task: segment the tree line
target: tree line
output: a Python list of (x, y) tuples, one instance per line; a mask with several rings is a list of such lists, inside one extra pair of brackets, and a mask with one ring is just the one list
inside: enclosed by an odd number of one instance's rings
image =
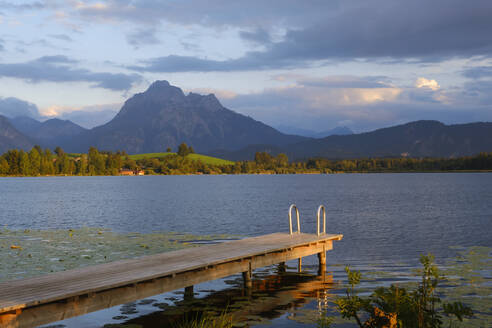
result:
[(144, 170), (146, 174), (163, 174), (167, 175), (186, 174), (280, 174), (358, 172), (419, 172), (492, 170), (492, 153), (481, 153), (475, 156), (455, 158), (376, 158), (345, 160), (329, 160), (321, 158), (311, 158), (304, 161), (296, 161), (290, 162), (286, 154), (279, 154), (275, 156), (265, 152), (257, 152), (253, 161), (238, 161), (231, 164), (212, 164), (189, 158), (188, 154), (194, 153), (193, 148), (181, 143), (177, 153), (171, 153), (159, 158), (146, 158), (134, 160), (124, 152), (114, 152), (100, 151), (94, 147), (90, 148), (87, 154), (67, 154), (59, 146), (53, 151), (36, 146), (28, 152), (16, 149), (10, 150), (0, 156), (0, 176), (36, 176), (59, 175), (119, 175), (122, 169), (133, 170)]
[(59, 146), (52, 152), (49, 148), (43, 149), (39, 146), (35, 146), (28, 152), (16, 149), (9, 150), (0, 157), (0, 175), (13, 176), (35, 176), (58, 175), (118, 175), (123, 164), (123, 153), (119, 152), (114, 153), (110, 152), (99, 152), (96, 148), (91, 147), (87, 154), (66, 154)]

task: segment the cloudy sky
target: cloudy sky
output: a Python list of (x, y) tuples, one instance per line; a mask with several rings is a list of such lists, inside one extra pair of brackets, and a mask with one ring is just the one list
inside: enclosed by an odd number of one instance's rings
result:
[(359, 0), (260, 0), (238, 1), (232, 0), (109, 0), (105, 1), (39, 0), (26, 1), (0, 0), (0, 113), (5, 115), (60, 116), (90, 126), (108, 120), (132, 94), (144, 91), (153, 80), (165, 80), (188, 91), (215, 93), (225, 106), (274, 126), (289, 126), (320, 131), (346, 125), (356, 131), (364, 131), (421, 119), (434, 119), (449, 123), (492, 121), (492, 0), (418, 0)]

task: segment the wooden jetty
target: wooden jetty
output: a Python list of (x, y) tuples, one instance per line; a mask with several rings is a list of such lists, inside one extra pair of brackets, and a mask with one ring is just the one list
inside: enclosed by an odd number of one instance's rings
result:
[(317, 254), (320, 266), (320, 272), (325, 272), (326, 252), (332, 249), (334, 240), (341, 240), (343, 235), (320, 233), (318, 219), (318, 234), (300, 233), (299, 216), (297, 211), (298, 231), (294, 233), (290, 224), (290, 233), (277, 233), (216, 244), (190, 248), (132, 259), (118, 261), (30, 278), (5, 282), (0, 284), (0, 327), (10, 328), (25, 327), (34, 327), (145, 298), (154, 295), (178, 289), (185, 288), (185, 297), (193, 294), (193, 285), (239, 273), (243, 274), (245, 288), (250, 288), (252, 270), (262, 267), (291, 260), (298, 259), (300, 267), (302, 257)]

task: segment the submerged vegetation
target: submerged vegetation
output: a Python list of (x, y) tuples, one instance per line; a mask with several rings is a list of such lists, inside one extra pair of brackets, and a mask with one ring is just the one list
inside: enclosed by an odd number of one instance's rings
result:
[(179, 249), (194, 246), (196, 241), (210, 241), (231, 238), (223, 235), (198, 236), (168, 232), (158, 232), (145, 234), (137, 233), (121, 234), (106, 229), (86, 228), (65, 230), (18, 230), (0, 229), (0, 281), (31, 277), (37, 275), (66, 270), (124, 259), (160, 253)]
[(120, 175), (123, 170), (148, 174), (176, 175), (183, 174), (283, 174), (318, 173), (369, 172), (431, 172), (454, 171), (492, 171), (492, 153), (481, 153), (475, 156), (456, 158), (382, 158), (339, 160), (329, 160), (321, 158), (314, 158), (303, 161), (290, 162), (287, 154), (280, 154), (273, 156), (265, 152), (257, 152), (253, 161), (240, 161), (234, 162), (194, 153), (192, 148), (182, 144), (176, 153), (169, 152), (129, 155), (124, 152), (107, 152), (91, 147), (87, 154), (67, 154), (59, 146), (53, 151), (36, 146), (28, 152), (16, 149), (8, 151), (0, 156), (0, 176), (32, 176), (73, 175), (89, 176), (98, 175)]

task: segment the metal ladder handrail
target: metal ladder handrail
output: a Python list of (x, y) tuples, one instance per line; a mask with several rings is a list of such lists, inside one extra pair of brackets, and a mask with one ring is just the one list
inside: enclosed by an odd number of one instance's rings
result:
[(317, 213), (317, 235), (320, 236), (320, 219), (321, 209), (323, 212), (323, 234), (326, 234), (326, 211), (324, 205), (320, 205), (318, 208)]
[(292, 219), (292, 210), (294, 207), (296, 211), (297, 223), (297, 234), (300, 234), (300, 229), (301, 231), (300, 224), (300, 216), (299, 211), (296, 205), (295, 204), (291, 204), (289, 208), (288, 214), (289, 218), (289, 222), (290, 234), (291, 236), (293, 234)]

